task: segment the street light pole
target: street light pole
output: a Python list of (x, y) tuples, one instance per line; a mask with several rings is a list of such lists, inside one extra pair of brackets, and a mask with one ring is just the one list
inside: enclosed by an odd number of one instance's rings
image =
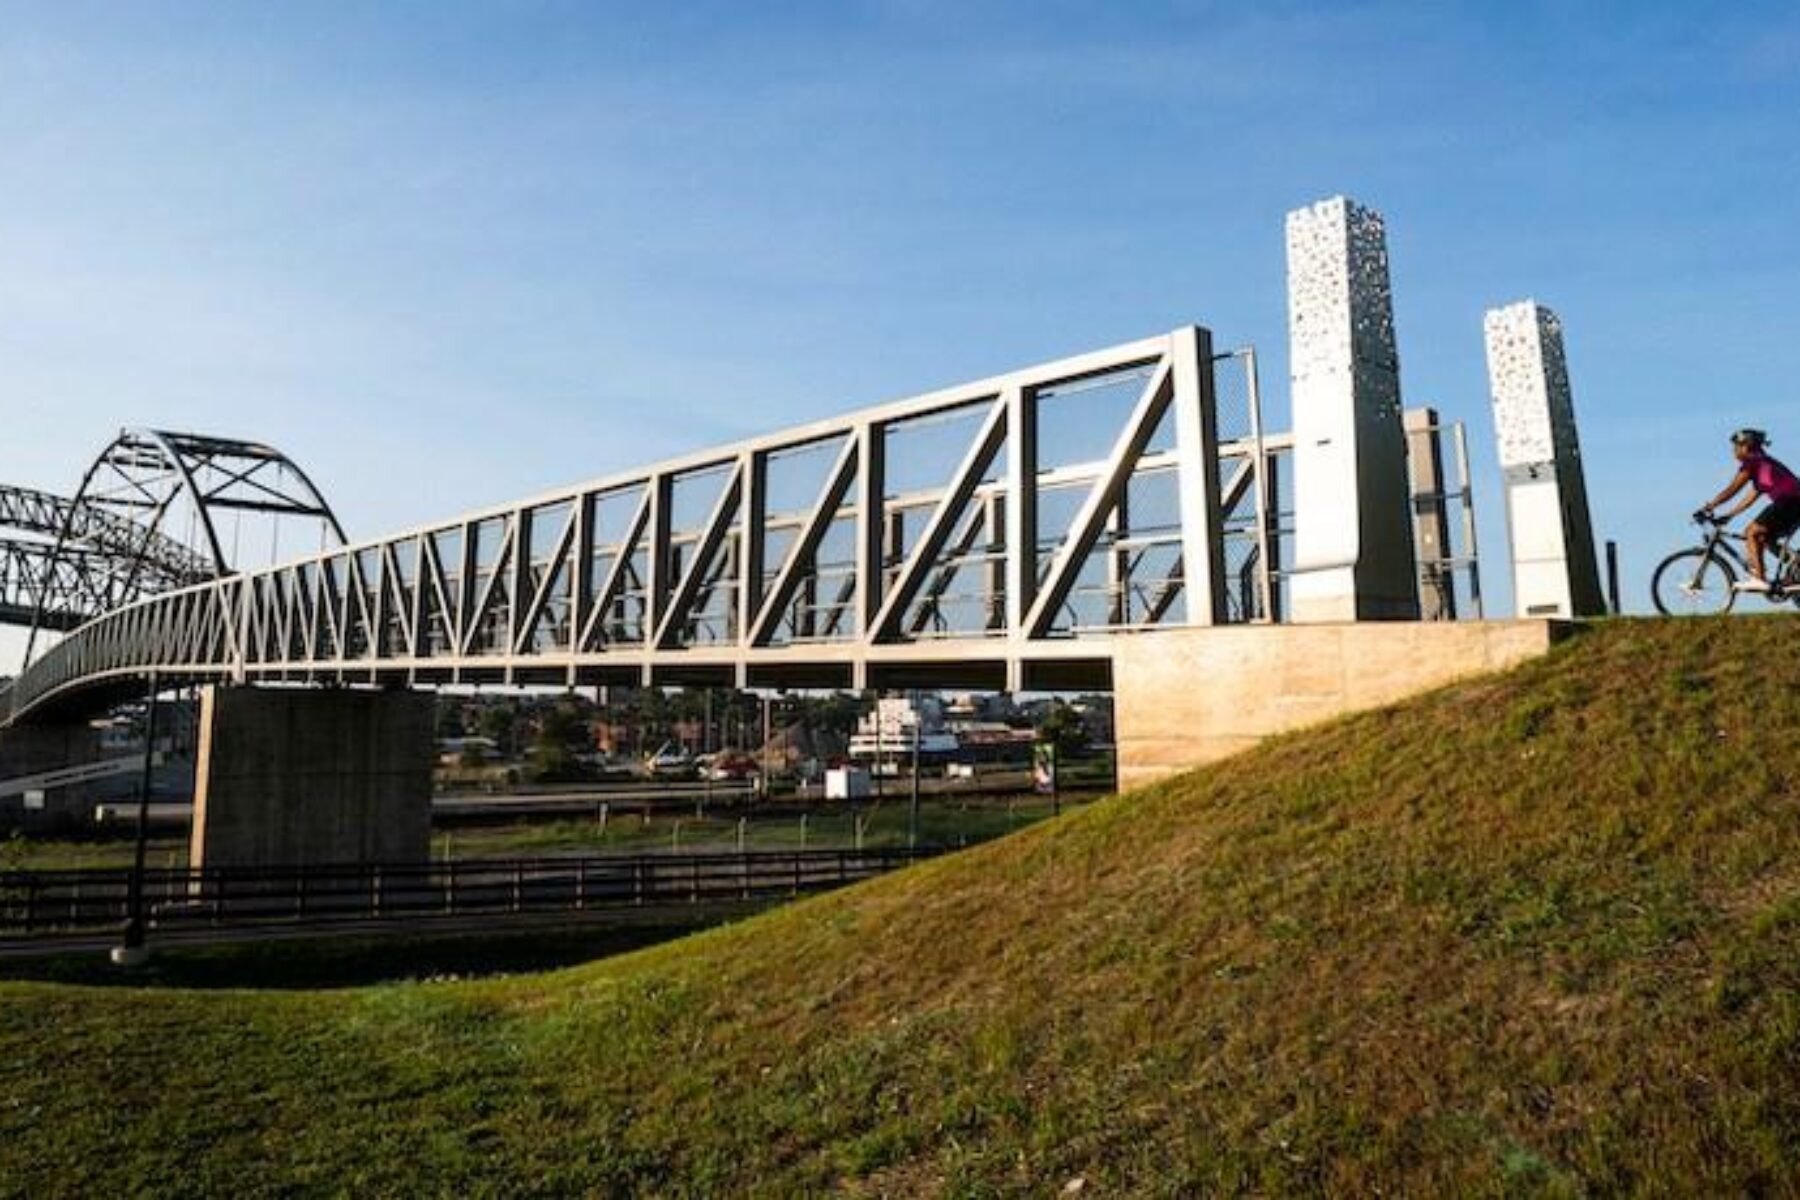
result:
[(922, 728), (922, 708), (916, 692), (913, 701), (912, 756), (912, 773), (909, 818), (909, 847), (917, 847), (920, 809), (920, 791)]
[(877, 807), (881, 804), (884, 798), (882, 775), (884, 749), (883, 744), (883, 715), (881, 707), (881, 694), (878, 688), (874, 694), (875, 748), (875, 757), (872, 772), (874, 791)]
[(146, 866), (149, 799), (153, 781), (158, 685), (156, 674), (152, 672), (149, 680), (144, 747), (140, 785), (133, 865), (128, 887), (128, 916), (123, 935), (123, 944), (112, 951), (111, 957), (116, 964), (129, 967), (141, 965), (149, 957), (145, 942), (144, 914), (144, 875)]
[(763, 712), (763, 739), (760, 757), (762, 761), (761, 791), (765, 800), (772, 796), (772, 787), (770, 753), (770, 744), (772, 740), (772, 730), (771, 711), (773, 698), (772, 694), (766, 693), (762, 696)]
[(710, 756), (704, 771), (704, 804), (710, 808), (713, 798), (713, 785), (719, 764), (717, 752), (713, 748), (713, 690), (710, 685), (705, 689), (704, 702), (703, 755)]

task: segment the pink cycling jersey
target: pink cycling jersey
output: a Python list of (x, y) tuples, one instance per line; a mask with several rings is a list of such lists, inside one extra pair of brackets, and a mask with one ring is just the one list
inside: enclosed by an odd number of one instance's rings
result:
[(1766, 454), (1755, 453), (1742, 460), (1742, 467), (1749, 472), (1751, 481), (1756, 490), (1771, 501), (1800, 501), (1800, 480), (1783, 464)]

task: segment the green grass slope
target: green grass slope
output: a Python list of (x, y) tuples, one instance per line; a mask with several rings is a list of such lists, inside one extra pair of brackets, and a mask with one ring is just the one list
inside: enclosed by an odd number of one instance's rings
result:
[(1800, 1193), (1800, 624), (1772, 621), (1613, 624), (1583, 635), (1538, 664), (1279, 741), (1225, 764), (899, 875), (645, 952), (549, 975), (326, 992), (188, 992), (0, 984), (0, 1192), (117, 1196), (138, 1187), (189, 1193), (1054, 1195), (1081, 1178), (1081, 1195)]

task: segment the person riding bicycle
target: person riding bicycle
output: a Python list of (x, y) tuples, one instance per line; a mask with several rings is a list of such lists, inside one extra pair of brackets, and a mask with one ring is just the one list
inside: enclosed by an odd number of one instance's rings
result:
[[(1721, 494), (1702, 507), (1698, 515), (1725, 524), (1754, 505), (1760, 495), (1769, 502), (1746, 529), (1747, 560), (1751, 578), (1735, 584), (1738, 591), (1769, 593), (1764, 564), (1766, 548), (1771, 540), (1786, 537), (1800, 527), (1800, 478), (1766, 452), (1770, 441), (1764, 431), (1745, 428), (1732, 433), (1731, 442), (1739, 470)], [(1713, 511), (1732, 500), (1748, 486), (1751, 490), (1739, 504), (1716, 518)]]

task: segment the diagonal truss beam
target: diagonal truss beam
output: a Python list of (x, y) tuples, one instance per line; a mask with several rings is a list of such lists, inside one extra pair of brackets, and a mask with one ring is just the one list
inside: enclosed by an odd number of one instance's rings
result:
[(816, 500), (806, 524), (790, 551), (772, 587), (758, 610), (750, 632), (751, 645), (767, 645), (772, 637), (776, 623), (791, 601), (808, 564), (814, 557), (857, 475), (861, 455), (857, 437), (847, 437)]
[(865, 638), (871, 642), (887, 641), (897, 636), (899, 621), (941, 552), (958, 519), (996, 455), (1006, 435), (1008, 408), (1004, 396), (991, 398), (985, 419), (927, 524), (916, 547), (878, 609)]
[(630, 572), (629, 564), (651, 521), (655, 488), (646, 486), (643, 491), (623, 538), (617, 545), (617, 550), (606, 580), (593, 599), (592, 608), (583, 624), (577, 646), (583, 648), (592, 644), (593, 635), (604, 619), (604, 615), (616, 599), (623, 584)]
[[(495, 553), (493, 568), (462, 624), (460, 651), (466, 656), (470, 653), (495, 592), (510, 571), (509, 555), (517, 552), (517, 538), (518, 514), (505, 521), (501, 541)], [(477, 550), (467, 542), (470, 533), (465, 533), (465, 560), (471, 562)], [(514, 595), (510, 600), (516, 604), (518, 598)]]
[(732, 463), (728, 477), (690, 562), (657, 625), (653, 643), (659, 649), (671, 648), (675, 633), (686, 619), (708, 574), (708, 567), (727, 536), (738, 507), (743, 485), (743, 464)]
[(1035, 639), (1047, 634), (1055, 611), (1064, 603), (1084, 562), (1094, 548), (1110, 514), (1128, 485), (1134, 468), (1168, 408), (1173, 395), (1172, 364), (1164, 358), (1151, 377), (1107, 457), (1101, 475), (1094, 483), (1071, 525), (1069, 535), (1054, 556), (1048, 574), (1026, 616), (1022, 636)]
[(557, 539), (547, 568), (517, 624), (518, 630), (514, 645), (514, 653), (522, 653), (532, 640), (535, 627), (548, 603), (553, 586), (565, 566), (573, 569), (575, 565), (569, 557), (575, 539), (578, 509), (572, 505)]
[(964, 566), (962, 560), (970, 553), (979, 537), (986, 531), (992, 537), (990, 514), (982, 508), (970, 508), (961, 533), (950, 545), (948, 562), (932, 571), (930, 583), (923, 590), (924, 603), (919, 605), (909, 630), (913, 635), (922, 632), (930, 621), (933, 609), (946, 593)]

